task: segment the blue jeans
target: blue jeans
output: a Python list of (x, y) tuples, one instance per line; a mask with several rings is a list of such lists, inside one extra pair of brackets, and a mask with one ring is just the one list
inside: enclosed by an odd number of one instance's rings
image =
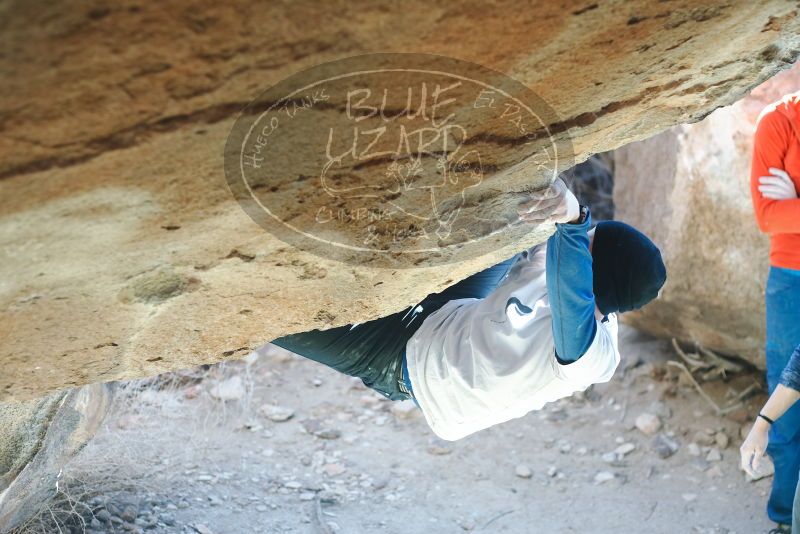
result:
[(792, 532), (796, 533), (800, 532), (800, 485), (799, 483), (795, 493), (794, 502), (794, 506), (791, 525)]
[[(786, 366), (794, 350), (800, 343), (800, 270), (770, 267), (766, 290), (766, 360), (768, 388), (770, 395), (779, 383), (781, 373)], [(788, 524), (792, 522), (792, 507), (798, 483), (798, 475), (800, 469), (800, 402), (791, 408), (775, 423), (770, 430), (768, 451), (775, 465), (775, 473), (767, 510), (769, 517), (776, 522)]]

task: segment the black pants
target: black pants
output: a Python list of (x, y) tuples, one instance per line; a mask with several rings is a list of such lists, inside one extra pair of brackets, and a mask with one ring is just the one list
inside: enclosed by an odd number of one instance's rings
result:
[(365, 385), (377, 391), (392, 400), (402, 400), (410, 397), (400, 389), (401, 373), (406, 344), (427, 317), (449, 301), (464, 298), (484, 298), (494, 290), (506, 274), (515, 260), (516, 256), (473, 275), (437, 293), (429, 295), (418, 304), (391, 315), (363, 323), (324, 330), (317, 330), (289, 335), (276, 339), (271, 343), (328, 366), (345, 374), (361, 378)]

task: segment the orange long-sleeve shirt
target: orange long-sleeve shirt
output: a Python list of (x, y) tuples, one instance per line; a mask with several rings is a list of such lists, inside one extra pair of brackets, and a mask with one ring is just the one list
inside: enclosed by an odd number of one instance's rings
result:
[(757, 221), (761, 231), (769, 234), (771, 241), (770, 262), (772, 266), (800, 270), (800, 199), (784, 200), (773, 200), (764, 198), (758, 190), (760, 177), (770, 175), (769, 168), (774, 167), (782, 169), (787, 172), (794, 182), (796, 190), (800, 191), (800, 92), (787, 96), (766, 108), (761, 114), (757, 123), (751, 171), (751, 195)]

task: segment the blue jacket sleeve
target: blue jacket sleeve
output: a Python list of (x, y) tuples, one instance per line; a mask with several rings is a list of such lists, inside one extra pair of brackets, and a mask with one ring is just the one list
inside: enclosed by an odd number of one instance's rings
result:
[(594, 315), (595, 303), (593, 284), (592, 258), (589, 249), (589, 238), (587, 234), (592, 219), (588, 216), (581, 224), (557, 224), (555, 233), (548, 239), (546, 263), (546, 280), (552, 318), (552, 325), (557, 359), (563, 364), (576, 361), (587, 352), (593, 341), (597, 330), (597, 323)]
[(789, 388), (800, 391), (800, 345), (794, 351), (787, 365), (782, 372), (779, 383)]

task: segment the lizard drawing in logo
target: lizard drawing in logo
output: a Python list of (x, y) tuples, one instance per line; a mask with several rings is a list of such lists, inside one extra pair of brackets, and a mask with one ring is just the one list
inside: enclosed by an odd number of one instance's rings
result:
[[(466, 201), (467, 190), (480, 184), (485, 176), (478, 150), (466, 150), (464, 145), (467, 135), (465, 128), (454, 123), (438, 128), (425, 127), (409, 132), (401, 126), (391, 141), (384, 127), (376, 138), (369, 144), (370, 150), (359, 151), (356, 147), (360, 140), (354, 139), (352, 148), (336, 157), (330, 157), (331, 136), (329, 136), (329, 158), (320, 175), (321, 184), (327, 194), (337, 199), (362, 200), (372, 208), (377, 204), (385, 204), (417, 223), (428, 238), (432, 232), (441, 240), (447, 240), (453, 232), (460, 213)], [(354, 138), (367, 135), (375, 135), (375, 131), (368, 130), (355, 133)]]

